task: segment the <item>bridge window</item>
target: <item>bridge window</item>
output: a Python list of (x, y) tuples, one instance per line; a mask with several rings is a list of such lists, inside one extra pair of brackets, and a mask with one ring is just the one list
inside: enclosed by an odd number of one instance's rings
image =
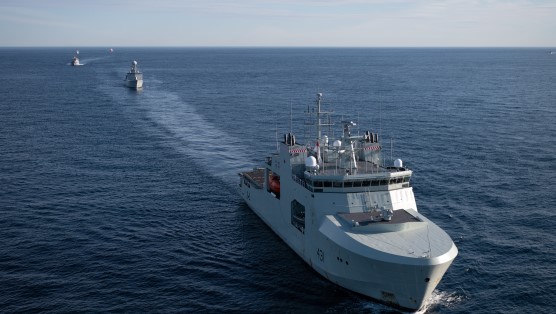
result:
[(397, 177), (399, 178), (391, 178), (390, 180), (390, 184), (393, 184), (402, 183), (403, 178), (401, 177)]

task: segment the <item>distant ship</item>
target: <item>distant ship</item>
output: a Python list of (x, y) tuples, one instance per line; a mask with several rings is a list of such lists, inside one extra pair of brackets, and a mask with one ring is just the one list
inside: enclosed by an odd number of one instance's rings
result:
[(389, 165), (382, 159), (382, 147), (378, 134), (368, 131), (361, 136), (351, 134), (351, 128), (356, 124), (348, 120), (342, 121), (343, 129), (342, 136), (334, 141), (322, 133), (324, 125), (328, 129), (332, 125), (321, 110), (322, 92), (317, 97), (313, 123), (315, 127), (314, 143), (300, 144), (292, 133), (284, 134), (284, 140), (279, 143), (279, 151), (266, 158), (262, 166), (239, 174), (239, 187), (241, 195), (250, 208), (311, 267), (327, 279), (350, 290), (400, 308), (418, 310), (424, 305), (459, 252), (448, 233), (418, 212), (410, 180), (412, 173), (399, 158)]
[(81, 65), (77, 56), (78, 54), (79, 56), (79, 52), (77, 49), (76, 54), (72, 59), (71, 64), (73, 66), (77, 66)]
[(137, 65), (137, 61), (133, 60), (130, 71), (126, 74), (125, 81), (126, 86), (137, 89), (142, 88), (143, 84), (143, 75), (138, 69)]

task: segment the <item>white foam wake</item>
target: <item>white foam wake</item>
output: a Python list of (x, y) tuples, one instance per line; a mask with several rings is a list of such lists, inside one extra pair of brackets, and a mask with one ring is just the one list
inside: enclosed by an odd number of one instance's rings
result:
[(235, 182), (238, 172), (252, 167), (253, 163), (252, 157), (245, 153), (246, 149), (238, 139), (231, 138), (225, 132), (209, 122), (190, 105), (174, 93), (156, 90), (148, 90), (139, 95), (138, 100), (141, 109), (145, 110), (147, 117), (159, 127), (170, 133), (173, 138), (174, 148), (188, 156), (197, 165), (204, 168), (214, 175), (220, 177), (227, 182)]
[[(147, 128), (147, 132), (163, 137), (166, 144), (185, 155), (191, 160), (194, 167), (200, 167), (212, 175), (221, 179), (228, 184), (232, 185), (236, 183), (238, 172), (251, 168), (261, 162), (261, 156), (254, 156), (247, 153), (248, 149), (242, 140), (230, 136), (223, 130), (209, 121), (190, 104), (182, 99), (177, 93), (162, 90), (162, 82), (154, 77), (145, 80), (145, 88), (137, 91), (126, 88), (123, 83), (116, 82), (117, 75), (113, 72), (99, 72), (102, 81), (107, 83), (97, 87), (101, 92), (108, 94), (129, 118), (136, 120), (137, 124)], [(148, 121), (141, 121), (146, 117)]]
[(427, 313), (428, 310), (433, 308), (439, 306), (446, 308), (450, 308), (459, 303), (464, 299), (465, 295), (461, 293), (454, 292), (450, 292), (434, 290), (431, 296), (424, 305), (419, 311), (415, 312), (417, 314), (422, 314)]
[(80, 58), (79, 61), (80, 61), (80, 65), (85, 65), (89, 63), (91, 63), (95, 61), (102, 60), (108, 58), (109, 58), (109, 56), (105, 56), (103, 57), (85, 58), (84, 59)]
[[(430, 297), (426, 302), (422, 308), (417, 311), (413, 312), (401, 312), (403, 313), (420, 314), (424, 314), (430, 311), (435, 312), (435, 309), (439, 307), (444, 308), (450, 308), (461, 302), (465, 298), (465, 294), (454, 292), (447, 292), (435, 290)], [(364, 300), (361, 305), (365, 311), (378, 312), (390, 312), (392, 308), (386, 305)]]

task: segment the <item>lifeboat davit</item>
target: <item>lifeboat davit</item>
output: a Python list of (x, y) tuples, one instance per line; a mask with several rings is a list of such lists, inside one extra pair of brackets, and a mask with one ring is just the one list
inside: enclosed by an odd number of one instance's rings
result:
[(269, 183), (270, 191), (277, 195), (278, 197), (280, 194), (280, 180), (279, 176), (271, 176), (270, 179)]

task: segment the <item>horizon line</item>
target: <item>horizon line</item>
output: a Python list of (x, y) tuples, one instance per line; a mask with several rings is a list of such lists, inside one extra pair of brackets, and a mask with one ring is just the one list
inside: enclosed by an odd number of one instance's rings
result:
[(58, 45), (46, 46), (40, 45), (34, 46), (30, 45), (18, 46), (0, 46), (0, 49), (7, 48), (73, 48), (77, 47), (84, 48), (328, 48), (326, 49), (335, 48), (342, 49), (347, 48), (366, 49), (370, 48), (385, 49), (399, 48), (400, 49), (462, 49), (491, 49), (495, 48), (508, 49), (549, 49), (556, 48), (556, 46), (323, 46), (314, 46), (274, 45), (276, 46), (268, 45), (161, 45), (147, 46), (137, 45), (121, 46), (99, 45)]

